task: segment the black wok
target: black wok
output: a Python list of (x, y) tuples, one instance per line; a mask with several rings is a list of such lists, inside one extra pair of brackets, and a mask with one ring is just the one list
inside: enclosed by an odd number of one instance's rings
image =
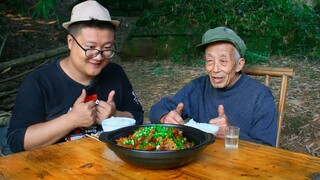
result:
[(103, 132), (99, 137), (100, 140), (106, 143), (106, 144), (119, 158), (128, 163), (132, 164), (148, 169), (162, 169), (178, 167), (186, 164), (193, 160), (207, 145), (213, 143), (215, 140), (215, 136), (192, 127), (180, 125), (168, 124), (161, 124), (162, 126), (179, 128), (179, 130), (183, 131), (183, 136), (187, 138), (189, 142), (193, 142), (195, 143), (194, 147), (182, 150), (170, 151), (154, 151), (136, 150), (123, 147), (116, 144), (115, 140), (121, 137), (126, 137), (134, 133), (134, 131), (142, 127), (150, 126), (154, 126), (156, 124), (144, 124), (142, 125), (138, 125), (121, 128), (113, 131), (107, 132)]

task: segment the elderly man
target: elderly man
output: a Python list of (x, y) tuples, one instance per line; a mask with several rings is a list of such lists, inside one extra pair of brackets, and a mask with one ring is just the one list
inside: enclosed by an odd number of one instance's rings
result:
[(223, 138), (225, 128), (231, 125), (240, 127), (240, 139), (246, 140), (268, 145), (275, 146), (277, 130), (277, 112), (273, 96), (268, 87), (244, 74), (241, 71), (245, 63), (244, 54), (245, 56), (246, 46), (242, 39), (231, 29), (224, 27), (216, 27), (218, 28), (208, 30), (202, 37), (202, 42), (196, 48), (204, 53), (206, 75), (193, 80), (185, 86), (172, 97), (165, 97), (153, 106), (150, 111), (150, 122), (155, 123), (184, 124), (184, 118), (192, 118), (195, 122), (208, 123), (219, 126), (219, 130), (217, 134), (217, 138)]
[(83, 137), (87, 134), (96, 133), (102, 130), (101, 121), (112, 116), (117, 116), (134, 118), (137, 124), (143, 124), (143, 110), (122, 67), (109, 61), (116, 52), (115, 45), (115, 28), (119, 25), (119, 21), (111, 19), (108, 10), (95, 1), (85, 1), (75, 6), (72, 11), (70, 22), (63, 23), (63, 27), (68, 30), (67, 43), (70, 50), (69, 56), (55, 61), (35, 71), (27, 77), (22, 84), (19, 92), (17, 96), (8, 131), (8, 143), (13, 152), (28, 150), (48, 145), (58, 142), (71, 140)]

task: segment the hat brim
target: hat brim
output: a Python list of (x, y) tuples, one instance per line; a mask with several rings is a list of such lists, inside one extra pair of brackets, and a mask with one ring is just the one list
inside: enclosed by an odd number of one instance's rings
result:
[(201, 52), (204, 52), (205, 48), (208, 43), (203, 43), (205, 44), (200, 44), (196, 46), (196, 49)]
[(238, 50), (238, 47), (236, 43), (230, 40), (226, 39), (213, 39), (213, 40), (200, 44), (195, 47), (198, 51), (204, 52), (207, 45), (212, 43), (221, 42), (227, 42), (234, 45)]
[[(82, 22), (80, 21), (68, 21), (70, 22), (66, 22), (61, 25), (64, 27), (67, 31), (69, 27), (69, 26), (74, 23), (78, 22)], [(117, 28), (119, 26), (120, 22), (121, 21), (113, 20), (109, 20), (111, 21), (107, 21), (105, 22), (110, 22), (112, 24)], [(88, 20), (83, 20), (86, 21)]]

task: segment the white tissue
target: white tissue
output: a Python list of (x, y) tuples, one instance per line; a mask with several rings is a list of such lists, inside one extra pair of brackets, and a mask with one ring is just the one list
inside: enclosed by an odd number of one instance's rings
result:
[(186, 123), (184, 124), (187, 126), (188, 126), (196, 128), (205, 132), (210, 133), (216, 135), (219, 129), (219, 126), (211, 125), (213, 124), (204, 123), (200, 123), (196, 122), (192, 119), (191, 119)]

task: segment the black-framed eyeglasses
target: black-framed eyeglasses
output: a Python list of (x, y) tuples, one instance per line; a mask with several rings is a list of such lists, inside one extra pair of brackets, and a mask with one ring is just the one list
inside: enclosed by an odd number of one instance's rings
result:
[(114, 49), (110, 50), (100, 50), (91, 48), (87, 49), (83, 48), (80, 44), (75, 38), (74, 36), (70, 34), (70, 35), (75, 41), (78, 45), (85, 53), (86, 57), (91, 58), (93, 58), (99, 55), (100, 53), (103, 58), (112, 58), (116, 52), (116, 47), (114, 43)]

